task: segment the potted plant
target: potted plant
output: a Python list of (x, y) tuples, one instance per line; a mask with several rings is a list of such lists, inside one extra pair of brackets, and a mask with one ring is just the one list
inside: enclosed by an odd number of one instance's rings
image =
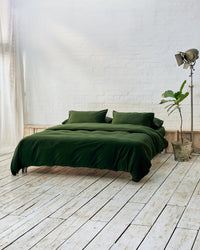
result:
[(173, 90), (168, 90), (163, 93), (162, 96), (164, 99), (161, 100), (160, 104), (169, 103), (165, 108), (167, 109), (168, 115), (169, 115), (175, 111), (177, 110), (179, 112), (180, 118), (180, 141), (172, 142), (172, 144), (174, 152), (175, 160), (180, 161), (185, 161), (189, 160), (192, 149), (192, 142), (183, 140), (183, 120), (181, 106), (182, 102), (189, 94), (189, 92), (187, 92), (183, 93), (183, 89), (186, 83), (186, 79), (181, 85), (180, 90), (176, 92), (171, 91)]

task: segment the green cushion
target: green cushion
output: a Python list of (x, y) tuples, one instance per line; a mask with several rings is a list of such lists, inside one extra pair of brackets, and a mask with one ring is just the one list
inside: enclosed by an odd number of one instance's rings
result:
[[(111, 123), (112, 122), (112, 118), (110, 117), (105, 117), (105, 122), (107, 123)], [(67, 124), (69, 119), (67, 119), (63, 121), (62, 124)]]
[(119, 112), (113, 111), (113, 118), (112, 123), (115, 124), (128, 124), (141, 125), (151, 127), (152, 125), (153, 120), (154, 116), (154, 113), (147, 113), (129, 112), (131, 113)]
[(66, 124), (68, 121), (68, 119), (67, 119), (63, 121), (62, 124)]
[(74, 110), (69, 111), (69, 118), (67, 122), (68, 123), (106, 123), (105, 118), (108, 110), (106, 108), (105, 110), (95, 111), (72, 111)]
[(112, 118), (110, 117), (106, 117), (105, 119), (106, 123), (112, 123)]
[(155, 117), (153, 120), (152, 127), (152, 128), (156, 129), (161, 128), (163, 124), (163, 120), (159, 120), (161, 119)]

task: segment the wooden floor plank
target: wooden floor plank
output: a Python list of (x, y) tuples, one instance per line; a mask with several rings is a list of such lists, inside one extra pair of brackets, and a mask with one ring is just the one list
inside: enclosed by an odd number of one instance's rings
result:
[(200, 173), (199, 169), (200, 163), (200, 157), (198, 157), (195, 161), (194, 163), (189, 170), (187, 174), (184, 178), (175, 192), (168, 203), (168, 204), (182, 206), (186, 206), (189, 201), (191, 197), (192, 192), (193, 193), (200, 178)]
[(86, 224), (85, 224), (77, 231), (66, 241), (58, 248), (59, 250), (74, 249), (82, 249), (89, 243), (91, 239), (93, 239), (100, 230), (104, 227), (106, 223), (98, 221), (99, 222), (89, 220)]
[(32, 249), (40, 249), (38, 250), (45, 249), (48, 245), (48, 249), (55, 249), (65, 242), (69, 237), (73, 235), (81, 226), (85, 224), (85, 219), (83, 218), (78, 217), (74, 216), (71, 216), (70, 218), (66, 220), (59, 226), (45, 237), (36, 244)]
[(5, 249), (9, 250), (14, 249), (12, 250), (21, 249), (29, 249), (32, 247), (50, 232), (60, 224), (64, 221), (60, 219), (51, 218), (47, 218), (36, 226), (31, 230), (26, 233), (21, 237), (15, 241), (9, 246)]
[(0, 220), (0, 235), (5, 231), (7, 230), (15, 224), (19, 222), (20, 222), (21, 218), (22, 217), (10, 215), (8, 215), (4, 217)]
[(199, 182), (195, 190), (187, 207), (186, 208), (184, 213), (180, 221), (178, 226), (182, 228), (197, 230), (200, 228), (200, 182)]
[(9, 152), (11, 153), (8, 153), (0, 155), (0, 164), (3, 160), (4, 161), (8, 159), (12, 160), (11, 159), (13, 154), (13, 152)]
[(109, 249), (116, 241), (121, 235), (128, 226), (130, 223), (142, 208), (144, 204), (134, 203), (127, 203), (123, 208), (106, 226), (89, 244), (86, 248), (87, 250), (89, 249), (93, 250), (94, 249)]
[[(124, 185), (129, 180), (122, 178), (121, 179), (118, 173), (119, 178), (113, 181), (109, 178), (105, 178), (101, 183), (103, 184), (98, 183), (92, 186), (87, 191), (89, 192), (83, 192), (81, 198), (74, 201), (73, 200), (74, 204), (68, 204), (64, 206), (61, 210), (63, 215), (56, 213), (51, 216), (55, 217), (59, 216), (68, 220), (46, 237), (33, 248), (38, 249), (42, 248), (44, 244), (48, 244), (51, 249), (59, 247), (64, 241), (63, 237), (59, 236), (67, 226), (67, 228), (70, 227), (70, 228), (65, 235), (65, 239), (69, 237), (79, 229), (79, 227), (85, 224), (93, 214), (97, 212), (104, 204), (108, 198), (113, 196), (116, 191), (116, 188), (120, 189), (120, 182)], [(114, 175), (115, 177), (117, 173), (110, 173), (106, 176)], [(56, 242), (52, 239), (56, 234), (57, 236)], [(88, 201), (92, 198), (91, 195), (95, 197), (90, 201)], [(99, 194), (99, 187), (102, 190)]]
[[(27, 193), (22, 194), (24, 195), (17, 196), (17, 197), (13, 199), (9, 202), (6, 203), (1, 206), (0, 205), (0, 209), (1, 211), (5, 211), (6, 210), (9, 214), (14, 212), (19, 208), (23, 207), (24, 205), (25, 204), (39, 196), (37, 193), (31, 193), (33, 194)], [(6, 198), (4, 197), (3, 197), (4, 199)], [(3, 202), (5, 202), (4, 200)]]
[[(59, 185), (52, 185), (52, 188), (50, 188), (45, 192), (38, 195), (34, 198), (28, 200), (28, 202), (23, 202), (22, 198), (22, 204), (15, 209), (12, 213), (16, 215), (20, 215), (23, 214), (23, 216), (26, 216), (37, 210), (44, 205), (49, 201), (55, 197), (62, 193), (65, 195), (65, 199), (66, 203), (72, 199), (75, 194), (73, 187), (73, 184), (79, 185), (79, 189), (76, 188), (76, 194), (80, 193), (83, 189), (85, 189), (90, 185), (97, 179), (93, 178), (87, 178), (85, 179), (81, 176), (71, 176), (69, 175), (65, 176), (65, 185), (69, 187), (65, 191), (65, 188), (61, 188), (60, 184), (62, 183), (62, 179), (61, 178), (61, 182), (57, 183)], [(14, 201), (15, 203), (15, 208), (16, 206), (16, 201)], [(31, 196), (31, 192), (29, 196)], [(74, 187), (78, 187), (76, 186), (74, 186)]]
[[(60, 209), (55, 212), (52, 216), (53, 217), (57, 218), (61, 218), (65, 219), (69, 217), (71, 214), (75, 213), (78, 209), (86, 204), (94, 197), (105, 188), (112, 182), (112, 179), (108, 178), (107, 179), (105, 175), (103, 179), (101, 182), (96, 182), (91, 186), (87, 189), (83, 191), (80, 195), (77, 196), (64, 206)], [(107, 174), (110, 176), (110, 173)], [(117, 177), (116, 173), (112, 173), (115, 174)], [(111, 186), (112, 187), (114, 184), (111, 185)]]
[(174, 170), (169, 176), (167, 179), (156, 192), (140, 213), (136, 218), (133, 224), (144, 225), (152, 225), (164, 208), (173, 194), (177, 187), (184, 177), (190, 167), (191, 163), (179, 163)]
[(127, 229), (122, 235), (119, 239), (111, 248), (111, 250), (116, 250), (123, 249), (130, 250), (137, 249), (137, 248), (143, 240), (146, 235), (150, 229), (150, 226), (131, 225), (130, 225)]
[(103, 206), (101, 210), (97, 212), (98, 213), (94, 215), (93, 220), (97, 221), (108, 222), (117, 214), (126, 203), (123, 199), (120, 203), (119, 200), (111, 199), (110, 201)]
[(176, 229), (169, 243), (165, 249), (168, 250), (180, 250), (178, 249), (185, 250), (191, 250), (196, 236), (197, 235), (197, 231), (195, 230), (191, 230), (179, 228), (176, 228)]
[(164, 249), (174, 230), (183, 212), (184, 208), (185, 207), (171, 206), (167, 206), (162, 213), (151, 229), (138, 249), (141, 250), (147, 250), (147, 249), (151, 250), (160, 249)]
[[(18, 189), (19, 192), (22, 191), (24, 192), (24, 186), (22, 185), (26, 185), (28, 191), (30, 190), (31, 186), (35, 184), (35, 186), (43, 181), (44, 183), (45, 179), (48, 180), (51, 178), (55, 177), (54, 176), (43, 174), (39, 175), (41, 176), (30, 175), (18, 176), (11, 176), (12, 180), (3, 186), (4, 193), (6, 192), (10, 192), (10, 191)], [(3, 193), (0, 194), (3, 195)]]
[(200, 156), (193, 156), (190, 161), (181, 163), (175, 162), (171, 154), (159, 154), (152, 161), (152, 166), (149, 173), (137, 183), (132, 181), (129, 173), (95, 169), (62, 167), (58, 166), (50, 167), (45, 166), (37, 167), (32, 166), (28, 168), (28, 174), (24, 175), (20, 171), (17, 176), (12, 176), (10, 170), (11, 153), (4, 158), (0, 157), (1, 174), (0, 179), (0, 249), (47, 249), (84, 249), (120, 249), (164, 249), (190, 249), (195, 250), (200, 249), (200, 212), (199, 208), (200, 200), (200, 174), (199, 170)]
[[(170, 156), (167, 154), (161, 154), (158, 156), (154, 158), (152, 162), (153, 164), (150, 171), (148, 175), (147, 175), (138, 183), (130, 182), (117, 193), (110, 202), (106, 205), (99, 211), (97, 215), (95, 215), (96, 220), (108, 220), (114, 216), (120, 209), (122, 207), (129, 201), (129, 203), (138, 191), (139, 190), (150, 182), (152, 177), (156, 172)], [(138, 202), (142, 203), (142, 200)], [(106, 211), (106, 216), (104, 212), (104, 211)]]
[(175, 157), (173, 156), (172, 156), (168, 159), (169, 160), (162, 165), (162, 166), (151, 178), (137, 193), (131, 200), (130, 202), (138, 202), (147, 203), (148, 201), (154, 193), (160, 186), (165, 180), (167, 177), (176, 166), (179, 163), (174, 162), (173, 158)]
[(198, 234), (195, 240), (192, 250), (199, 250), (200, 248), (200, 231), (199, 229)]
[(31, 229), (35, 227), (36, 225), (40, 223), (58, 209), (65, 204), (65, 200), (63, 196), (59, 195), (54, 199), (50, 201), (44, 206), (40, 209), (36, 210), (38, 211), (33, 213), (26, 217), (21, 217), (21, 220), (17, 223), (16, 223), (11, 227), (7, 230), (0, 234), (0, 239), (1, 239), (0, 243), (0, 247), (5, 247), (9, 245), (21, 236), (26, 233)]
[[(6, 177), (11, 175), (10, 168), (11, 159), (7, 159), (0, 162), (1, 173), (0, 180), (0, 181)], [(0, 185), (1, 187), (1, 183)]]

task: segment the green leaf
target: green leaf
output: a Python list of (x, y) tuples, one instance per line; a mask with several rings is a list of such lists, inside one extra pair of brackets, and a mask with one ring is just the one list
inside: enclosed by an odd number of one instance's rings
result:
[(178, 106), (176, 106), (172, 111), (167, 114), (169, 115), (175, 111), (177, 108), (178, 110)]
[(176, 102), (177, 106), (178, 105), (189, 95), (189, 92), (184, 93), (186, 94), (181, 94), (179, 98)]
[(160, 104), (168, 103), (170, 104), (165, 105), (165, 109), (167, 110), (168, 114), (169, 115), (175, 111), (175, 110), (180, 109), (181, 105), (180, 105), (183, 100), (189, 95), (189, 92), (187, 92), (183, 94), (182, 92), (184, 87), (186, 83), (186, 79), (181, 85), (180, 90), (176, 92), (171, 91), (173, 90), (168, 90), (163, 93), (162, 96), (164, 99), (163, 98), (160, 102)]
[(169, 108), (168, 106), (167, 112), (168, 112), (177, 104), (171, 104)]
[(186, 83), (186, 79), (182, 84), (180, 88), (180, 93), (182, 93), (182, 91)]
[(166, 110), (167, 108), (172, 105), (174, 104), (170, 104), (166, 106), (165, 107)]
[(181, 93), (180, 91), (179, 91), (175, 93), (174, 96), (177, 101), (179, 97), (180, 97)]
[(162, 95), (162, 97), (166, 98), (171, 97), (175, 98), (174, 97), (174, 92), (172, 90), (169, 90), (165, 91)]
[(174, 102), (174, 100), (168, 100), (162, 99), (159, 104), (163, 104), (169, 102)]

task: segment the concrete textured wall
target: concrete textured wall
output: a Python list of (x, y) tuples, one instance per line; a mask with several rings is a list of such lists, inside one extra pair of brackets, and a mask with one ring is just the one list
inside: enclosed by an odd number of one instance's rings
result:
[[(189, 1), (183, 0), (103, 0), (60, 0), (56, 1), (50, 0), (16, 0), (16, 7), (18, 18), (18, 31), (26, 65), (25, 71), (26, 83), (26, 124), (57, 124), (66, 119), (69, 110), (97, 110), (108, 108), (111, 116), (113, 110), (122, 111), (155, 112), (156, 116), (164, 120), (166, 129), (179, 129), (178, 112), (168, 117), (165, 108), (158, 104), (164, 91), (168, 89), (178, 90), (181, 83), (186, 79), (188, 84), (186, 90), (190, 82), (189, 70), (184, 70), (176, 64), (174, 54), (180, 50), (184, 51), (191, 48), (196, 48), (200, 50), (200, 32), (197, 31), (200, 24), (200, 0), (194, 0)], [(194, 130), (200, 130), (200, 59), (196, 64), (196, 69), (194, 77)], [(188, 98), (183, 104), (184, 130), (190, 129), (190, 99)]]

